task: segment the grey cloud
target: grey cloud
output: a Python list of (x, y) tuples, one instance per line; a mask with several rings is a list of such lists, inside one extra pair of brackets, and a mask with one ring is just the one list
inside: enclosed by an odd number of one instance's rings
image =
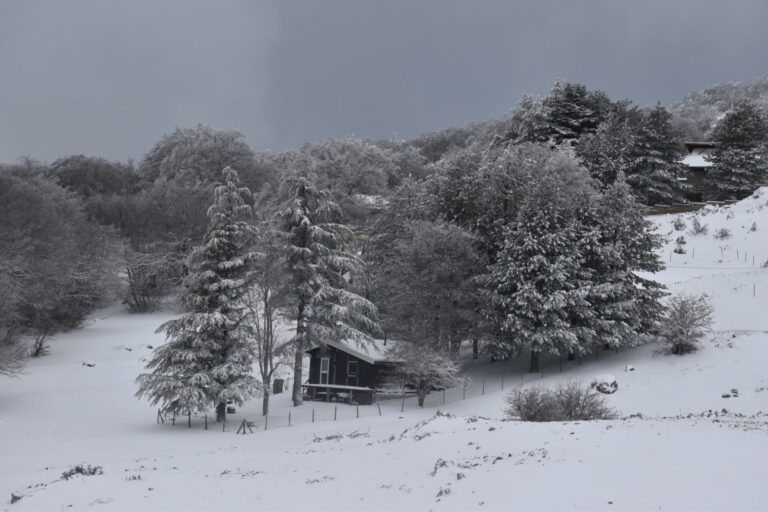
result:
[(49, 160), (65, 154), (83, 152), (118, 159), (139, 158), (164, 132), (198, 123), (241, 129), (254, 149), (286, 149), (314, 139), (352, 134), (364, 137), (414, 136), (418, 133), (502, 115), (515, 105), (523, 92), (544, 95), (557, 77), (582, 82), (618, 98), (628, 97), (642, 104), (677, 101), (686, 93), (717, 82), (751, 80), (767, 72), (768, 2), (744, 0), (732, 2), (704, 0), (638, 2), (607, 0), (513, 2), (509, 1), (316, 0), (273, 2), (223, 1), (5, 1), (0, 4), (0, 162), (26, 155)]

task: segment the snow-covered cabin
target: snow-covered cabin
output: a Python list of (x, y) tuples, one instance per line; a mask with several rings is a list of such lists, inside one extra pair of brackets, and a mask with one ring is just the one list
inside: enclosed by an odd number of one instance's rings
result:
[(711, 156), (716, 146), (715, 143), (690, 141), (684, 143), (688, 153), (682, 158), (682, 163), (685, 167), (685, 173), (682, 179), (689, 188), (685, 194), (689, 201), (699, 202), (708, 200), (714, 195), (710, 185), (707, 184), (706, 175), (708, 169), (713, 164), (706, 158)]
[(351, 341), (340, 342), (334, 341), (327, 341), (324, 346), (316, 347), (306, 352), (310, 355), (309, 378), (304, 387), (310, 397), (315, 398), (344, 400), (360, 404), (369, 404), (373, 402), (375, 391), (384, 387), (388, 375), (401, 361), (388, 354), (395, 342), (383, 340), (371, 340), (367, 342), (358, 343)]

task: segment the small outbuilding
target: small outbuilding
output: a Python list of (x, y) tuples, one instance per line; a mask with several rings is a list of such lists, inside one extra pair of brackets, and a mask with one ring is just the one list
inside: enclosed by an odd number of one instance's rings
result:
[(715, 143), (709, 142), (692, 142), (684, 142), (687, 152), (681, 162), (685, 171), (681, 179), (688, 187), (686, 197), (689, 201), (696, 202), (706, 201), (716, 196), (716, 190), (713, 190), (712, 186), (707, 179), (707, 173), (713, 162), (709, 161), (716, 147)]
[(402, 361), (390, 355), (389, 351), (396, 342), (381, 340), (372, 340), (367, 342), (356, 343), (352, 341), (339, 342), (331, 341), (307, 351), (310, 357), (309, 378), (304, 387), (308, 396), (314, 399), (335, 400), (361, 404), (372, 404), (376, 393), (384, 387), (389, 375)]

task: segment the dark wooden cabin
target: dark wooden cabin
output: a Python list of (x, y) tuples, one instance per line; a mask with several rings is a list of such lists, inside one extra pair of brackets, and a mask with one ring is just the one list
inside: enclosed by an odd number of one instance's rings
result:
[(383, 387), (389, 373), (401, 362), (385, 354), (386, 342), (380, 340), (360, 346), (349, 343), (328, 341), (323, 347), (317, 347), (307, 351), (310, 357), (309, 378), (304, 386), (309, 397), (318, 399), (346, 401), (350, 403), (365, 404), (373, 403), (376, 391)]

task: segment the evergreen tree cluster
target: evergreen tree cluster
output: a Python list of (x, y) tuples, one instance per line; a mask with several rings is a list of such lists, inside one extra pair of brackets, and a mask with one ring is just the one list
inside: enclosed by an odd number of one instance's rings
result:
[(763, 115), (755, 105), (749, 102), (741, 102), (717, 124), (713, 136), (716, 146), (711, 159), (713, 165), (706, 175), (713, 189), (718, 191), (719, 199), (741, 199), (748, 196), (758, 187), (765, 184), (768, 177), (768, 123)]

